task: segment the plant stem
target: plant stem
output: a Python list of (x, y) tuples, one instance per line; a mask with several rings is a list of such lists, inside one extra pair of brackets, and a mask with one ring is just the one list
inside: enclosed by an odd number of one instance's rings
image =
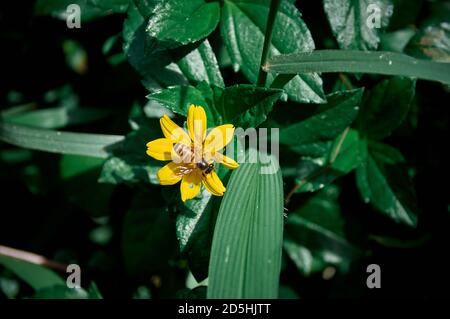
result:
[(46, 257), (29, 252), (5, 246), (0, 245), (0, 256), (5, 256), (13, 258), (27, 262), (35, 264), (62, 271), (66, 271), (67, 265), (51, 260), (47, 259)]
[(270, 46), (272, 38), (273, 30), (274, 25), (279, 6), (280, 6), (281, 0), (271, 0), (270, 8), (266, 25), (264, 41), (262, 53), (261, 58), (260, 66), (257, 83), (258, 86), (262, 87), (266, 86), (267, 72), (264, 68), (265, 63), (266, 64), (270, 50)]
[(347, 127), (342, 134), (336, 146), (332, 152), (328, 162), (328, 165), (332, 165), (336, 159), (339, 153), (343, 143), (349, 131), (350, 127)]

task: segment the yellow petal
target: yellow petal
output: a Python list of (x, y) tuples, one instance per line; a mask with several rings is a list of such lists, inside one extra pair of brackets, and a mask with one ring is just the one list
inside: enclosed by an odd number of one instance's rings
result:
[(184, 202), (197, 196), (200, 191), (201, 181), (201, 174), (197, 172), (197, 170), (194, 171), (189, 174), (185, 175), (184, 175), (181, 183), (180, 188), (182, 200)]
[(191, 141), (188, 134), (180, 127), (175, 123), (166, 115), (165, 115), (160, 119), (160, 123), (162, 131), (164, 135), (167, 139), (170, 139), (178, 143), (180, 142), (186, 145), (190, 145)]
[(214, 154), (218, 151), (222, 149), (232, 140), (234, 133), (234, 128), (232, 124), (226, 124), (213, 128), (206, 137), (204, 144), (204, 153), (209, 154)]
[(165, 160), (171, 160), (172, 158), (173, 146), (174, 142), (172, 140), (165, 138), (161, 138), (152, 141), (146, 144), (147, 148), (147, 152), (146, 153), (150, 156), (158, 160), (164, 161)]
[(175, 184), (181, 180), (182, 176), (179, 172), (179, 165), (176, 164), (172, 162), (170, 162), (170, 163), (161, 168), (158, 172), (157, 175), (161, 185), (171, 185)]
[(214, 154), (215, 161), (222, 163), (225, 167), (226, 167), (230, 169), (234, 169), (240, 166), (239, 165), (236, 161), (235, 161), (229, 157), (226, 156), (218, 152)]
[(207, 119), (206, 114), (202, 106), (189, 105), (187, 121), (189, 134), (195, 145), (201, 145), (203, 142), (205, 137), (207, 126)]
[(207, 174), (202, 177), (203, 184), (208, 191), (212, 194), (216, 196), (223, 196), (223, 194), (226, 190), (217, 174), (213, 170), (211, 173)]

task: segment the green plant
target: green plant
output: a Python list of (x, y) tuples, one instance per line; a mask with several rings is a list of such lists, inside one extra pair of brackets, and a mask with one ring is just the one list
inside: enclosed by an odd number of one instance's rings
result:
[[(126, 274), (133, 278), (156, 273), (158, 278), (175, 278), (178, 271), (191, 273), (197, 283), (208, 279), (206, 292), (201, 288), (181, 290), (180, 297), (237, 298), (268, 298), (287, 297), (286, 291), (300, 292), (288, 279), (279, 283), (281, 271), (290, 276), (292, 266), (305, 278), (337, 272), (343, 276), (352, 273), (352, 267), (368, 257), (375, 244), (388, 248), (397, 247), (397, 241), (419, 247), (429, 235), (429, 229), (420, 227), (419, 209), (414, 188), (416, 174), (427, 174), (428, 168), (417, 153), (404, 145), (418, 140), (418, 112), (431, 106), (425, 97), (437, 91), (444, 95), (450, 84), (450, 55), (448, 25), (433, 4), (431, 16), (417, 29), (409, 30), (409, 24), (420, 21), (413, 6), (406, 10), (406, 0), (374, 0), (380, 9), (380, 26), (370, 28), (368, 2), (361, 0), (323, 0), (323, 7), (290, 0), (165, 0), (73, 1), (81, 6), (83, 29), (95, 33), (89, 21), (99, 21), (111, 14), (124, 20), (121, 34), (113, 34), (104, 42), (103, 53), (110, 66), (117, 69), (132, 66), (146, 91), (133, 81), (133, 89), (128, 89), (129, 103), (110, 110), (80, 107), (71, 98), (76, 94), (65, 89), (58, 93), (57, 103), (66, 105), (39, 110), (17, 107), (1, 111), (0, 140), (26, 149), (60, 154), (61, 183), (83, 179), (90, 173), (95, 173), (87, 182), (96, 194), (91, 197), (72, 187), (67, 196), (91, 215), (109, 215), (115, 196), (125, 196), (126, 218), (117, 229), (123, 229), (120, 247)], [(204, 187), (194, 199), (184, 196), (182, 202), (177, 186), (161, 187), (158, 172), (164, 164), (146, 156), (146, 144), (161, 137), (158, 119), (165, 113), (183, 123), (191, 104), (204, 107), (209, 128), (229, 124), (245, 129), (260, 128), (279, 129), (280, 157), (250, 148), (239, 148), (241, 158), (258, 157), (258, 162), (243, 161), (232, 173), (218, 165), (215, 169), (226, 187), (224, 198), (212, 196)], [(76, 41), (68, 41), (64, 47), (68, 66), (83, 79), (87, 54)], [(131, 127), (131, 133), (122, 125), (112, 126), (114, 134), (103, 134), (111, 126), (105, 125), (101, 133), (58, 130), (82, 124), (90, 130), (94, 122), (115, 118), (123, 123), (126, 116)], [(57, 16), (68, 4), (37, 0), (35, 14)], [(0, 263), (31, 284), (39, 297), (48, 296), (8, 258), (0, 256)], [(302, 6), (329, 23), (308, 28), (299, 10)], [(73, 298), (99, 297), (98, 290), (92, 288)], [(7, 154), (18, 150), (4, 148), (1, 161), (8, 163)], [(177, 282), (165, 296), (170, 296), (183, 285)], [(99, 231), (110, 245), (107, 227)], [(263, 167), (272, 170), (271, 174), (260, 174)], [(105, 92), (115, 97), (114, 89), (107, 87)], [(373, 218), (379, 228), (367, 226)], [(159, 291), (158, 283), (152, 283), (153, 290)], [(239, 138), (232, 142), (239, 146)]]

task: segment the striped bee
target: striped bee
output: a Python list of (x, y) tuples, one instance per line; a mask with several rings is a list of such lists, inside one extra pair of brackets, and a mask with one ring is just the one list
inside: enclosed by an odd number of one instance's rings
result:
[[(179, 143), (175, 143), (173, 147), (175, 152), (181, 159), (181, 163), (193, 163), (194, 159), (194, 154), (191, 148), (185, 144)], [(211, 173), (214, 169), (214, 163), (208, 163), (203, 157), (199, 162), (195, 163), (192, 167), (180, 167), (180, 171), (183, 175), (191, 172), (195, 168), (200, 169), (204, 175)]]

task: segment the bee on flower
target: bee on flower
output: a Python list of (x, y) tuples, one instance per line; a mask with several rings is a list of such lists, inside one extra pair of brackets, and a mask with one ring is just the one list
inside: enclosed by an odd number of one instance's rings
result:
[(216, 196), (223, 196), (226, 189), (215, 171), (215, 163), (220, 163), (226, 167), (232, 169), (236, 169), (239, 165), (237, 162), (221, 153), (221, 150), (232, 140), (234, 132), (234, 127), (230, 124), (226, 124), (213, 128), (207, 135), (207, 118), (204, 109), (200, 106), (190, 105), (188, 110), (187, 123), (188, 133), (176, 124), (165, 114), (160, 120), (160, 123), (164, 138), (157, 139), (147, 143), (147, 154), (157, 160), (164, 161), (171, 161), (158, 171), (157, 176), (161, 185), (173, 185), (181, 181), (180, 189), (182, 201), (185, 201), (196, 197), (200, 191), (202, 185), (212, 194)]

